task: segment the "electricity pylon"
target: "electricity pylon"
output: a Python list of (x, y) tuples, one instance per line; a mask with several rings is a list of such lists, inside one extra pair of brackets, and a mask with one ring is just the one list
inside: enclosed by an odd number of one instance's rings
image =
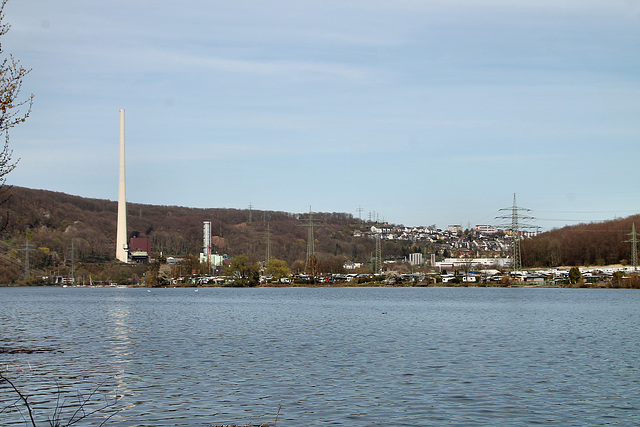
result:
[(311, 208), (310, 207), (309, 218), (308, 230), (307, 247), (307, 254), (305, 266), (305, 271), (307, 271), (311, 257), (315, 254), (314, 243), (314, 233), (313, 229), (314, 225), (313, 221)]
[(376, 240), (375, 255), (375, 270), (374, 274), (380, 274), (382, 270), (382, 265), (381, 244), (381, 237), (380, 233), (376, 233), (375, 242)]
[(271, 224), (267, 223), (267, 239), (266, 252), (266, 256), (265, 265), (268, 264), (271, 258), (271, 248), (270, 229), (270, 225)]
[(309, 264), (312, 257), (315, 257), (315, 253), (314, 242), (315, 239), (314, 234), (314, 226), (319, 226), (314, 223), (312, 210), (310, 206), (308, 227), (307, 248), (307, 255), (305, 265), (305, 271), (308, 271)]
[(624, 241), (632, 244), (631, 251), (631, 263), (634, 268), (634, 269), (638, 266), (637, 243), (637, 234), (635, 228), (635, 223), (632, 223), (632, 231), (627, 235), (630, 235), (632, 239)]
[(534, 217), (522, 214), (532, 211), (530, 209), (519, 207), (516, 203), (516, 195), (514, 192), (512, 207), (500, 209), (500, 211), (511, 211), (510, 215), (499, 216), (495, 219), (508, 221), (511, 220), (510, 226), (508, 225), (502, 226), (510, 232), (511, 243), (512, 271), (519, 271), (522, 269), (521, 250), (520, 246), (521, 238), (520, 234), (523, 229), (537, 228), (534, 226), (523, 222), (523, 221), (534, 220)]
[(29, 278), (30, 274), (29, 256), (29, 252), (35, 250), (33, 244), (32, 246), (29, 242), (29, 238), (27, 236), (26, 241), (27, 242), (23, 245), (23, 249), (19, 249), (20, 251), (24, 251), (25, 253), (25, 280)]
[(75, 252), (73, 238), (71, 242), (72, 243), (71, 248), (71, 279), (72, 277), (74, 284), (75, 282)]

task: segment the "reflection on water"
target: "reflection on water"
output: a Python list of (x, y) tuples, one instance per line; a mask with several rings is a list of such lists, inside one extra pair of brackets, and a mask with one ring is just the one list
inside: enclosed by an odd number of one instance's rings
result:
[(129, 386), (128, 380), (130, 376), (128, 368), (133, 354), (133, 346), (129, 333), (132, 326), (129, 317), (129, 308), (126, 304), (126, 298), (120, 297), (113, 300), (107, 310), (107, 318), (109, 319), (106, 326), (107, 333), (112, 333), (107, 338), (109, 343), (106, 350), (111, 357), (106, 358), (109, 362), (110, 366), (109, 372), (112, 372), (117, 385), (114, 393), (124, 407), (120, 408), (123, 410), (129, 409), (135, 406), (135, 393)]
[[(29, 392), (40, 413), (45, 415), (57, 383), (66, 394), (80, 390), (84, 395), (103, 382), (99, 395), (120, 396), (120, 411), (106, 425), (162, 426), (273, 422), (279, 406), (283, 405), (277, 425), (422, 425), (523, 424), (538, 423), (562, 425), (638, 424), (640, 387), (639, 362), (640, 335), (639, 292), (620, 290), (504, 289), (462, 288), (328, 288), (230, 289), (133, 289), (103, 288), (3, 288), (0, 293), (6, 308), (0, 312), (0, 347), (21, 346), (53, 349), (29, 354), (0, 353), (0, 361)], [(18, 413), (0, 413), (1, 425), (24, 425)]]
[[(117, 366), (124, 365), (132, 360), (129, 359), (132, 353), (132, 343), (129, 334), (131, 326), (129, 322), (129, 308), (120, 305), (109, 307), (107, 311), (107, 315), (110, 320), (106, 330), (112, 334), (109, 338), (109, 350), (112, 357), (112, 363)], [(122, 366), (121, 372), (124, 372), (126, 366)]]

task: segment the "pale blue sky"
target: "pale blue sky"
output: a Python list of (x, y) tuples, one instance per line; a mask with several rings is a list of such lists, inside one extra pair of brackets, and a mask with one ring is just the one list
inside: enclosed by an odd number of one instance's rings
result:
[(377, 213), (382, 220), (409, 225), (492, 224), (517, 193), (518, 204), (531, 209), (540, 227), (549, 228), (640, 213), (640, 192), (637, 162), (640, 152), (640, 0), (430, 0), (170, 1), (9, 0), (5, 20), (13, 26), (1, 45), (32, 69), (23, 89), (36, 95), (32, 118), (12, 133), (12, 146), (22, 161), (8, 179), (11, 184), (112, 200), (117, 199), (119, 108), (126, 109), (127, 197), (130, 202), (184, 206), (247, 208), (295, 212), (316, 211)]

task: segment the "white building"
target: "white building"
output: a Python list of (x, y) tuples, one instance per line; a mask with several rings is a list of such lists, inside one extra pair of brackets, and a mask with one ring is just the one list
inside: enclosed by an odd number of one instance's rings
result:
[(424, 261), (423, 262), (423, 257), (422, 253), (413, 253), (409, 254), (409, 264), (413, 266), (420, 265), (422, 265)]
[(446, 231), (447, 231), (454, 234), (459, 234), (463, 232), (463, 229), (461, 225), (449, 225), (448, 227), (447, 225)]
[(358, 262), (346, 261), (343, 266), (345, 270), (354, 270), (362, 267), (363, 265), (363, 263), (362, 262)]
[[(223, 257), (222, 255), (214, 254), (209, 254), (208, 259), (209, 257), (209, 262), (212, 267), (222, 266), (223, 264)], [(201, 263), (206, 263), (207, 261), (207, 255), (203, 253), (200, 253), (200, 259), (199, 259)]]
[(483, 234), (494, 234), (498, 232), (498, 229), (490, 225), (476, 225), (475, 227), (476, 231), (477, 231)]

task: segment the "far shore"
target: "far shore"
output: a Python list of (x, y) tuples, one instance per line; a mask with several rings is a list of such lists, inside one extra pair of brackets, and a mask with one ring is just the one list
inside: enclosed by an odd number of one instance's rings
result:
[(275, 283), (271, 284), (261, 284), (254, 286), (228, 286), (213, 284), (210, 285), (206, 284), (201, 285), (185, 284), (158, 286), (153, 287), (140, 285), (119, 285), (115, 286), (103, 285), (70, 285), (48, 284), (28, 284), (22, 283), (4, 284), (0, 284), (0, 287), (54, 287), (65, 288), (69, 287), (78, 288), (106, 288), (110, 287), (125, 288), (138, 288), (149, 289), (172, 288), (200, 289), (201, 288), (228, 288), (232, 289), (253, 288), (365, 288), (369, 288), (373, 287), (382, 288), (424, 288), (428, 287), (435, 288), (547, 288), (570, 289), (638, 289), (627, 286), (617, 286), (608, 282), (588, 283), (580, 283), (572, 285), (548, 284), (524, 284), (514, 283), (506, 285), (498, 283), (476, 284), (452, 284), (448, 283), (426, 284), (417, 283), (415, 284), (400, 284), (392, 285), (372, 282), (366, 283), (351, 284), (347, 283), (307, 283), (279, 284)]

